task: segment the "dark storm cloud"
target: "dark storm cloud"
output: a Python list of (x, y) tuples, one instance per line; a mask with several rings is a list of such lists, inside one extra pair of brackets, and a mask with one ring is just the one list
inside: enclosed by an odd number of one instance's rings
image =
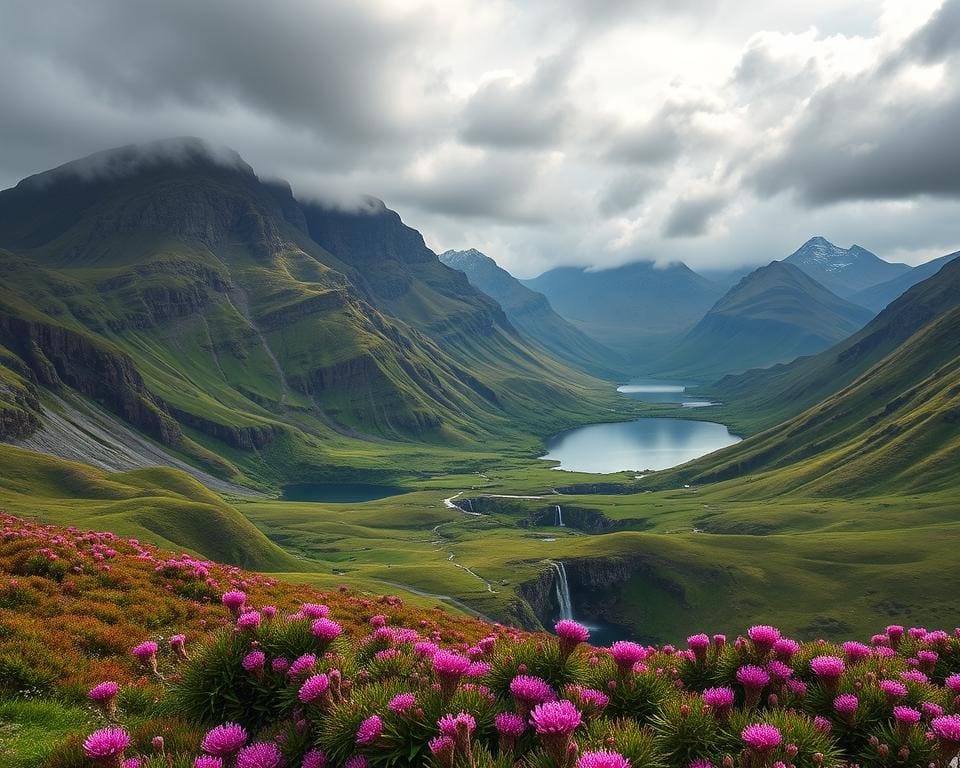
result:
[(726, 201), (724, 197), (718, 194), (709, 194), (680, 200), (675, 204), (666, 220), (663, 230), (663, 235), (668, 238), (695, 237), (705, 234), (711, 219), (725, 207)]
[[(760, 193), (766, 195), (793, 189), (806, 204), (819, 205), (848, 200), (904, 199), (924, 195), (960, 198), (960, 58), (960, 0), (949, 0), (904, 47), (872, 70), (860, 76), (836, 82), (817, 93), (779, 151), (755, 168), (750, 179)], [(912, 66), (942, 66), (942, 78), (933, 88), (905, 84)]]
[(597, 208), (604, 216), (614, 216), (624, 214), (630, 211), (640, 204), (647, 195), (656, 188), (658, 181), (654, 175), (640, 172), (630, 172), (613, 179), (600, 191)]
[(553, 145), (570, 125), (575, 111), (566, 94), (567, 81), (573, 61), (570, 55), (559, 55), (538, 63), (536, 70), (528, 80), (518, 81), (510, 77), (497, 78), (481, 86), (465, 106), (462, 117), (464, 124), (460, 134), (467, 143), (506, 147), (547, 147)]

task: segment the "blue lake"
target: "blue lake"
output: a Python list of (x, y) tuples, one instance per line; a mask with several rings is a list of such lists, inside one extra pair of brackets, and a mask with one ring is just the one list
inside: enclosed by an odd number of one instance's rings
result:
[(684, 407), (697, 408), (715, 405), (712, 401), (696, 395), (696, 384), (691, 382), (642, 379), (618, 387), (617, 391), (631, 398), (651, 403), (658, 403), (679, 404)]
[(732, 434), (726, 426), (717, 423), (670, 418), (642, 418), (635, 421), (591, 425), (574, 429), (560, 434), (548, 441), (545, 459), (561, 462), (556, 469), (596, 473), (608, 473), (622, 471), (660, 470), (676, 466), (738, 442), (740, 438)]

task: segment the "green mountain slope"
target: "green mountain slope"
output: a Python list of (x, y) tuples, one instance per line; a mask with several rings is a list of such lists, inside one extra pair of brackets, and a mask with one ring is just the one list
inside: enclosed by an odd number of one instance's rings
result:
[(262, 182), (237, 155), (213, 150), (195, 139), (110, 151), (25, 180), (0, 196), (0, 336), (10, 371), (22, 370), (41, 389), (72, 389), (104, 406), (158, 441), (219, 474), (267, 480), (389, 468), (390, 445), (465, 445), (495, 437), (529, 445), (532, 438), (570, 425), (613, 401), (602, 383), (550, 359), (519, 336), (493, 301), (471, 287), (463, 275), (442, 265), (417, 234), (384, 208), (365, 214), (334, 214), (297, 203), (286, 185)]
[(493, 259), (474, 249), (463, 251), (447, 251), (438, 256), (444, 264), (465, 274), (471, 284), (498, 302), (513, 325), (533, 341), (541, 346), (553, 356), (587, 372), (614, 378), (622, 377), (624, 364), (617, 354), (586, 335), (555, 312), (546, 297), (528, 288), (508, 272), (497, 265)]
[(760, 431), (792, 417), (848, 386), (938, 316), (960, 304), (960, 259), (946, 264), (937, 274), (914, 286), (892, 303), (857, 333), (824, 352), (783, 365), (726, 377), (709, 388), (710, 393), (723, 401), (735, 426), (751, 432)]
[(953, 307), (925, 325), (850, 384), (794, 418), (737, 445), (694, 462), (676, 473), (687, 482), (706, 483), (754, 474), (743, 490), (752, 495), (765, 488), (780, 493), (794, 491), (807, 495), (850, 496), (888, 492), (915, 493), (956, 487), (960, 479), (960, 307)]
[(960, 250), (935, 259), (913, 268), (906, 272), (892, 279), (858, 292), (851, 297), (852, 302), (879, 312), (880, 311), (914, 285), (937, 273), (944, 265), (960, 256)]
[(796, 251), (785, 259), (787, 263), (799, 267), (811, 277), (839, 296), (848, 298), (860, 291), (908, 272), (910, 268), (907, 264), (887, 262), (864, 248), (854, 245), (847, 249), (839, 247), (822, 237), (818, 236), (807, 241)]
[(658, 362), (658, 369), (667, 374), (681, 377), (708, 378), (756, 367), (764, 367), (821, 351), (855, 332), (871, 319), (872, 312), (837, 297), (798, 268), (783, 262), (775, 261), (747, 275), (720, 300), (671, 352)]
[(554, 269), (524, 283), (529, 288), (545, 295), (554, 309), (562, 316), (588, 335), (632, 360), (647, 363), (652, 356), (665, 350), (674, 339), (691, 328), (724, 292), (723, 288), (703, 278), (682, 263), (659, 268), (654, 262), (638, 262), (613, 269), (594, 271), (571, 267)]

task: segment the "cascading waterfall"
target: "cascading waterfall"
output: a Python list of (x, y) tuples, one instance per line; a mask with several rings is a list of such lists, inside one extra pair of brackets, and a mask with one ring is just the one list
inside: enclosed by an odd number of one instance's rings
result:
[(470, 512), (473, 513), (474, 511), (472, 503), (472, 499), (467, 498), (469, 499), (466, 500)]
[(560, 610), (560, 619), (573, 620), (572, 600), (564, 564), (561, 562), (554, 561), (552, 565), (557, 574), (556, 587), (556, 591), (558, 603)]
[(556, 505), (556, 525), (559, 527), (565, 527), (563, 521), (561, 505)]

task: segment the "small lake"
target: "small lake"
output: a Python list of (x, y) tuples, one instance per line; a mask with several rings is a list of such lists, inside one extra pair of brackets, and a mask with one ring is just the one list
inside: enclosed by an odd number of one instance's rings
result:
[(285, 501), (306, 502), (349, 503), (358, 503), (376, 500), (404, 493), (406, 489), (390, 486), (363, 484), (331, 484), (303, 483), (285, 486), (282, 490), (281, 499)]
[(540, 458), (561, 462), (556, 469), (594, 473), (609, 473), (623, 471), (661, 470), (676, 466), (738, 442), (740, 438), (730, 433), (727, 427), (718, 423), (671, 418), (642, 418), (635, 421), (591, 425), (574, 429), (560, 434), (548, 441), (546, 455)]
[(651, 403), (657, 403), (678, 404), (684, 407), (695, 408), (708, 407), (716, 404), (705, 398), (695, 396), (696, 384), (690, 382), (643, 379), (618, 387), (617, 391), (633, 399)]

